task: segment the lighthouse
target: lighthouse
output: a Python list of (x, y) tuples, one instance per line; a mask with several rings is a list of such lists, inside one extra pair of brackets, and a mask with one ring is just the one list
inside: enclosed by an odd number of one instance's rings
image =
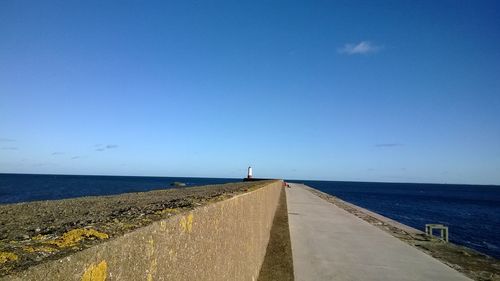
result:
[(265, 180), (267, 179), (261, 178), (257, 178), (253, 177), (253, 170), (251, 166), (249, 166), (247, 171), (247, 175), (244, 179), (243, 177), (243, 181), (247, 182), (248, 181), (258, 181)]

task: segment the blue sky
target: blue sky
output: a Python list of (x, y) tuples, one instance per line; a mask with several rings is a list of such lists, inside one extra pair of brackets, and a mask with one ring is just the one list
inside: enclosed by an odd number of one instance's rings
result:
[(500, 184), (500, 4), (496, 1), (156, 1), (32, 1), (6, 0), (0, 2), (0, 172), (172, 176), (243, 177), (248, 165), (253, 165), (255, 176), (302, 179)]

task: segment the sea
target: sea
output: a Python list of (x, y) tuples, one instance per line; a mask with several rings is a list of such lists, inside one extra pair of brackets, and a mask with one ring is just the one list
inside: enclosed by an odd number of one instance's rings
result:
[(235, 182), (241, 182), (241, 179), (219, 178), (165, 177), (116, 176), (65, 175), (18, 174), (0, 174), (0, 204), (11, 203), (45, 200), (53, 200), (86, 196), (112, 195), (116, 194), (174, 188), (173, 183), (176, 182), (184, 183), (188, 187)]
[[(469, 247), (486, 254), (500, 259), (500, 186), (439, 184), (393, 183), (289, 180), (293, 182), (303, 183), (312, 187), (420, 230), (424, 230), (425, 223), (440, 223), (449, 226), (451, 242)], [(0, 204), (45, 200), (51, 200), (86, 196), (107, 195), (172, 188), (171, 183), (176, 182), (186, 183), (187, 187), (235, 182), (240, 182), (242, 179), (226, 178), (153, 177), (117, 176), (46, 175), (20, 174), (0, 174)]]

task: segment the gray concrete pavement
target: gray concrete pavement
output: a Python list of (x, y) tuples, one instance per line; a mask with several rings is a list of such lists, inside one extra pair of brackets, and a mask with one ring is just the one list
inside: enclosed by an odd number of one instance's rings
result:
[(369, 280), (451, 280), (455, 281), (470, 280), (462, 274), (424, 253), (408, 245), (387, 233), (375, 227), (351, 214), (320, 198), (298, 184), (290, 184), (291, 188), (286, 189), (288, 213), (295, 279), (299, 281), (326, 280), (358, 281)]

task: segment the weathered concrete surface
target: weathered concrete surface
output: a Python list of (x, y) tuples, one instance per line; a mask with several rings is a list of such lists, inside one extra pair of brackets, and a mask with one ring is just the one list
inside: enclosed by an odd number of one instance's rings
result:
[(469, 248), (452, 243), (445, 243), (436, 238), (428, 236), (423, 231), (410, 227), (368, 210), (342, 200), (332, 195), (320, 191), (313, 188), (308, 188), (313, 194), (369, 223), (373, 226), (389, 234), (403, 242), (437, 259), (443, 263), (457, 270), (473, 280), (482, 281), (500, 281), (500, 261), (496, 259)]
[(204, 280), (255, 280), (259, 272), (268, 243), (270, 230), (282, 187), (282, 181), (275, 181), (259, 189), (222, 201), (197, 208), (189, 212), (180, 214), (165, 220), (158, 221), (147, 226), (56, 261), (49, 261), (15, 274), (3, 277), (2, 280)]
[(428, 255), (404, 243), (398, 239), (313, 194), (302, 185), (296, 184), (290, 184), (291, 188), (286, 190), (295, 279), (300, 280), (401, 280), (471, 280), (465, 276)]

